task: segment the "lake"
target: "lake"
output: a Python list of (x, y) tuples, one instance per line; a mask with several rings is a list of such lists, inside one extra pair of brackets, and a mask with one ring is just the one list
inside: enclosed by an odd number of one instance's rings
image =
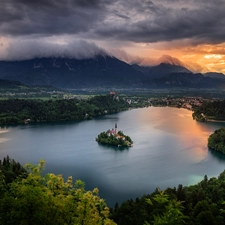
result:
[[(0, 159), (7, 155), (24, 165), (27, 161), (36, 164), (43, 158), (46, 162), (46, 168), (45, 172), (51, 172), (57, 174), (63, 174), (65, 181), (68, 176), (72, 175), (74, 180), (79, 179), (83, 180), (86, 184), (86, 189), (92, 189), (97, 186), (100, 191), (100, 196), (105, 199), (108, 205), (113, 207), (116, 202), (120, 203), (125, 200), (132, 198), (140, 197), (144, 194), (152, 193), (158, 186), (162, 189), (169, 187), (177, 187), (178, 184), (189, 185), (194, 184), (202, 180), (205, 174), (209, 177), (218, 176), (225, 168), (225, 156), (207, 149), (207, 138), (215, 130), (225, 125), (225, 123), (203, 123), (197, 122), (192, 119), (192, 112), (185, 109), (172, 108), (168, 107), (148, 107), (150, 108), (136, 109), (115, 114), (109, 115), (86, 121), (29, 125), (24, 125), (6, 128), (0, 130)], [(120, 149), (116, 147), (100, 145), (94, 140), (100, 132), (105, 131), (114, 127), (117, 122), (118, 128), (133, 139), (134, 146), (128, 149)]]

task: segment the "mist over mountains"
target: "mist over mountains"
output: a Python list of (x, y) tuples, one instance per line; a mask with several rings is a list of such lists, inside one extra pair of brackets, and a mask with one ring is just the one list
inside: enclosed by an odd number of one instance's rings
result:
[(176, 65), (172, 65), (168, 63), (160, 63), (159, 65), (150, 67), (144, 66), (140, 66), (136, 64), (132, 65), (136, 70), (140, 71), (150, 78), (154, 79), (158, 79), (164, 77), (166, 74), (171, 73), (192, 73), (192, 72), (184, 67)]
[(192, 88), (225, 88), (225, 76), (220, 73), (195, 74), (181, 65), (176, 64), (160, 63), (159, 65), (150, 67), (137, 65), (130, 65), (114, 57), (104, 54), (100, 54), (93, 57), (82, 59), (58, 57), (47, 57), (16, 61), (0, 61), (0, 79), (19, 81), (27, 85), (48, 85), (60, 88), (69, 88), (73, 89), (80, 88), (96, 88), (100, 87), (111, 88), (169, 88), (173, 87)]

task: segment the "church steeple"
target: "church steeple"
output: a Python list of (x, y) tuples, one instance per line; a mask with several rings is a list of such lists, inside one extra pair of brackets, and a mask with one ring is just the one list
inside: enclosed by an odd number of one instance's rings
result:
[(117, 123), (115, 123), (115, 134), (119, 133), (118, 132)]

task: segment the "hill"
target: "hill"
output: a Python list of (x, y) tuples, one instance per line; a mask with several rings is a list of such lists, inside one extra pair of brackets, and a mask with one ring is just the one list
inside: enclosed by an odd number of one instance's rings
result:
[(58, 88), (50, 86), (29, 86), (22, 83), (18, 81), (8, 80), (4, 80), (0, 79), (0, 98), (4, 98), (2, 99), (9, 98), (50, 98), (54, 96), (54, 98), (62, 96), (65, 92)]
[(138, 86), (142, 86), (142, 81), (145, 75), (134, 69), (128, 64), (113, 57), (100, 55), (93, 58), (80, 60), (76, 59), (58, 58), (42, 58), (20, 61), (0, 61), (0, 78), (5, 79), (16, 80), (28, 85), (50, 85), (61, 88), (74, 88), (104, 86), (126, 87)]

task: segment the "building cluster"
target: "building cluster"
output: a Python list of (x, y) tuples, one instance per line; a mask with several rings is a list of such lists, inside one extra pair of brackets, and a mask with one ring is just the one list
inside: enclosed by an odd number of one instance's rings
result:
[(41, 91), (33, 92), (35, 91), (21, 92), (14, 92), (6, 91), (8, 92), (4, 92), (0, 93), (0, 96), (8, 96), (12, 97), (19, 96), (33, 96), (48, 95), (53, 95), (51, 96), (55, 95), (59, 96), (60, 94), (60, 96), (64, 93), (60, 91)]
[(200, 106), (205, 99), (204, 99), (201, 97), (191, 97), (175, 98), (170, 97), (166, 98), (149, 98), (148, 100), (149, 104), (153, 106), (157, 105), (168, 106), (172, 106), (177, 107), (184, 108), (192, 110), (195, 107)]
[(106, 132), (108, 136), (111, 136), (112, 135), (116, 137), (116, 139), (120, 139), (119, 138), (123, 140), (125, 140), (125, 137), (118, 134), (118, 130), (117, 123), (115, 124), (115, 128), (113, 128), (110, 130), (109, 130)]

